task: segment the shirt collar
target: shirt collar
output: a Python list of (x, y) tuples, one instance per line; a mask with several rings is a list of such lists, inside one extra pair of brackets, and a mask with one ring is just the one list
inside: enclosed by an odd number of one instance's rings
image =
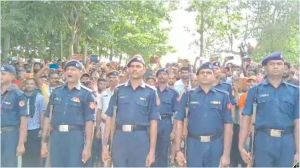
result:
[[(82, 83), (81, 85), (80, 81), (75, 87), (75, 89), (80, 90), (81, 90)], [(64, 86), (66, 88), (68, 88), (67, 82)]]
[[(266, 79), (265, 79), (261, 82), (263, 86), (264, 85), (269, 85), (270, 83), (267, 77)], [(280, 85), (284, 84), (286, 87), (287, 84), (283, 79), (280, 84)]]
[[(143, 88), (147, 87), (146, 86), (145, 82), (143, 80), (139, 86)], [(131, 86), (131, 84), (130, 80), (129, 80), (125, 82), (125, 86)]]
[[(203, 89), (199, 86), (195, 88), (195, 92), (204, 92)], [(209, 92), (212, 92), (210, 91), (215, 92), (216, 92), (216, 89), (213, 87), (212, 87)]]

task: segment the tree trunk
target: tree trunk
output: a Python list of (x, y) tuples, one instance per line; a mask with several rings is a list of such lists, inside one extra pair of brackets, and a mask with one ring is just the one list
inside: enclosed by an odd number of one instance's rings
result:
[(110, 50), (110, 55), (109, 60), (112, 61), (113, 57), (113, 49), (111, 45)]
[[(204, 49), (203, 45), (204, 41), (204, 36), (203, 38), (204, 34), (204, 10), (201, 10), (200, 13), (200, 31), (199, 29), (200, 37), (200, 55), (198, 56), (202, 57), (203, 55), (203, 47)], [(203, 9), (203, 1), (201, 1), (202, 7)]]
[(4, 58), (8, 58), (9, 54), (10, 46), (10, 39), (11, 37), (9, 33), (8, 33), (4, 35), (4, 37), (2, 51), (3, 52), (2, 55)]

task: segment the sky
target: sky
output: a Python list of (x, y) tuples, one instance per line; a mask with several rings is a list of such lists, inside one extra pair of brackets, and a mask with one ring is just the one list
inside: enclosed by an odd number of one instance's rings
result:
[[(171, 25), (171, 30), (169, 34), (169, 45), (173, 46), (174, 47), (176, 51), (174, 53), (170, 53), (160, 59), (163, 65), (167, 62), (177, 62), (178, 57), (179, 58), (186, 58), (193, 62), (196, 56), (199, 55), (199, 51), (195, 47), (197, 46), (192, 46), (190, 45), (195, 39), (200, 37), (195, 33), (196, 27), (195, 19), (197, 14), (186, 11), (185, 10), (188, 4), (188, 1), (180, 1), (179, 8), (176, 10), (170, 13), (170, 14), (172, 21), (170, 27)], [(191, 30), (189, 31), (186, 30)]]

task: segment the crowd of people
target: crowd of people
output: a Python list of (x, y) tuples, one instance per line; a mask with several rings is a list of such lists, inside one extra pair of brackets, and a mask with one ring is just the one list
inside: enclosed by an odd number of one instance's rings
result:
[[(247, 60), (240, 65), (224, 62), (214, 59), (195, 67), (191, 64), (175, 63), (167, 63), (163, 68), (160, 64), (156, 66), (148, 65), (141, 56), (135, 56), (130, 59), (125, 67), (115, 62), (88, 61), (84, 64), (76, 59), (64, 62), (46, 62), (30, 60), (26, 62), (17, 60), (1, 66), (1, 166), (19, 166), (17, 156), (22, 156), (22, 167), (40, 167), (44, 166), (63, 167), (83, 167), (115, 166), (128, 167), (137, 166), (141, 167), (148, 166), (163, 167), (176, 165), (193, 167), (220, 166), (245, 166), (254, 161), (254, 166), (292, 166), (294, 160), (298, 159), (299, 139), (293, 139), (294, 130), (299, 130), (299, 68), (285, 62), (281, 53), (275, 52), (265, 58), (261, 64)], [(248, 135), (249, 137), (251, 117), (253, 113), (252, 103), (257, 101), (256, 136), (255, 158), (245, 147)], [(274, 142), (273, 135), (266, 137), (259, 132), (268, 133), (282, 131), (281, 142)], [(267, 86), (268, 82), (274, 85), (272, 77), (280, 79), (276, 87)], [(281, 88), (281, 83), (287, 83), (286, 88)], [(255, 94), (253, 90), (260, 90), (259, 96)], [(273, 110), (275, 114), (270, 114)]]

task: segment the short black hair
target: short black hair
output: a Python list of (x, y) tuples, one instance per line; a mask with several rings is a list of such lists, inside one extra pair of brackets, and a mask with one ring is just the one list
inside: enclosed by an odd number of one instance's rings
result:
[(181, 67), (180, 70), (180, 72), (185, 71), (186, 71), (190, 72), (190, 68), (188, 67)]
[(284, 65), (288, 67), (289, 70), (291, 68), (291, 64), (288, 62), (284, 62)]

